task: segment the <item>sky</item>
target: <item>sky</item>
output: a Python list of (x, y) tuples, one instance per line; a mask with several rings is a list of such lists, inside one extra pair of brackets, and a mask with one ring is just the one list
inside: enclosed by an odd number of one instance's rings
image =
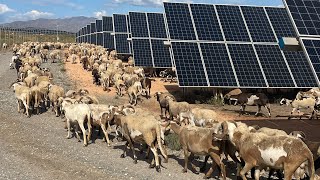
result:
[(283, 6), (282, 0), (0, 0), (0, 23), (6, 23), (16, 21), (21, 21), (32, 20), (40, 18), (64, 18), (78, 16), (83, 16), (100, 18), (105, 15), (110, 16), (115, 13), (126, 14), (131, 11), (140, 12), (163, 12), (163, 2), (186, 2), (199, 3), (222, 4), (252, 5), (265, 6)]

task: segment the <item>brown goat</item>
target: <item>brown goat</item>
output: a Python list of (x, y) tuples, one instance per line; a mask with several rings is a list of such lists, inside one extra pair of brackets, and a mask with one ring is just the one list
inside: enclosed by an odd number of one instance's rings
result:
[[(220, 155), (222, 152), (222, 142), (214, 141), (214, 138), (212, 134), (214, 134), (214, 129), (210, 128), (190, 127), (182, 127), (175, 123), (171, 121), (170, 124), (170, 128), (179, 136), (179, 140), (184, 152), (184, 158), (185, 162), (183, 172), (187, 172), (188, 159), (190, 155), (203, 155), (207, 156), (208, 155), (212, 158), (215, 163), (212, 163), (212, 167), (210, 169), (203, 178), (209, 178), (214, 170), (216, 164), (220, 167), (222, 173), (223, 179), (226, 179), (226, 173), (224, 164), (221, 162)], [(191, 163), (192, 167), (198, 172), (195, 166)]]

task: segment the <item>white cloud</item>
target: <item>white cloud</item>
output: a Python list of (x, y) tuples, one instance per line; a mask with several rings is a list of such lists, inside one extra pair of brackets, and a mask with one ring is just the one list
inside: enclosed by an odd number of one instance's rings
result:
[(51, 18), (55, 15), (52, 13), (47, 12), (43, 12), (36, 10), (32, 10), (30, 11), (25, 13), (21, 13), (15, 14), (16, 15), (10, 17), (12, 21), (22, 21), (33, 20), (41, 18)]
[(105, 10), (100, 11), (94, 12), (94, 16), (99, 19), (101, 19), (102, 16), (106, 16), (107, 14)]
[[(119, 3), (129, 3), (129, 4), (141, 6), (152, 5), (162, 6), (163, 2), (181, 2), (181, 0), (114, 0), (114, 2)], [(186, 2), (192, 2), (192, 0), (183, 0)]]
[(5, 4), (0, 4), (0, 14), (3, 14), (9, 12), (13, 12), (14, 10), (10, 8)]

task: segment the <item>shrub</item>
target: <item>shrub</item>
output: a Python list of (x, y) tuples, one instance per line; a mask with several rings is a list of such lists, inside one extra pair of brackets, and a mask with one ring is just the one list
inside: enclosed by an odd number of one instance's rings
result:
[(181, 146), (179, 140), (179, 136), (176, 134), (170, 134), (166, 136), (165, 137), (165, 143), (167, 144), (168, 148), (172, 149), (170, 150), (174, 150), (178, 151), (181, 150)]

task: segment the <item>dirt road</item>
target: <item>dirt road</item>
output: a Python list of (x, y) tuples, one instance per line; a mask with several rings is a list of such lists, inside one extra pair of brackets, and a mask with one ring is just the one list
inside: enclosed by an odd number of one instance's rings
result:
[[(90, 143), (87, 147), (83, 147), (82, 142), (77, 142), (76, 138), (69, 139), (65, 139), (67, 133), (61, 118), (54, 117), (53, 112), (49, 111), (39, 115), (33, 115), (29, 119), (23, 114), (17, 113), (17, 107), (13, 91), (7, 87), (16, 79), (16, 71), (9, 69), (8, 65), (11, 58), (11, 53), (0, 54), (0, 155), (0, 179), (21, 179), (25, 180), (48, 179), (118, 179), (173, 179), (177, 180), (182, 179), (202, 179), (204, 174), (197, 175), (191, 172), (185, 173), (181, 173), (182, 167), (183, 159), (178, 152), (170, 153), (169, 158), (169, 163), (163, 165), (161, 173), (157, 173), (154, 169), (149, 169), (149, 160), (145, 160), (141, 154), (138, 158), (138, 164), (133, 164), (131, 153), (123, 159), (119, 158), (123, 148), (123, 143), (113, 143), (113, 147), (107, 147), (107, 144), (100, 139), (96, 139), (95, 143)], [(72, 85), (64, 74), (60, 71), (61, 67), (58, 63), (56, 64), (44, 64), (43, 66), (49, 66), (54, 74), (55, 83), (63, 85), (66, 89), (70, 89)], [(234, 177), (229, 174), (229, 177)]]

